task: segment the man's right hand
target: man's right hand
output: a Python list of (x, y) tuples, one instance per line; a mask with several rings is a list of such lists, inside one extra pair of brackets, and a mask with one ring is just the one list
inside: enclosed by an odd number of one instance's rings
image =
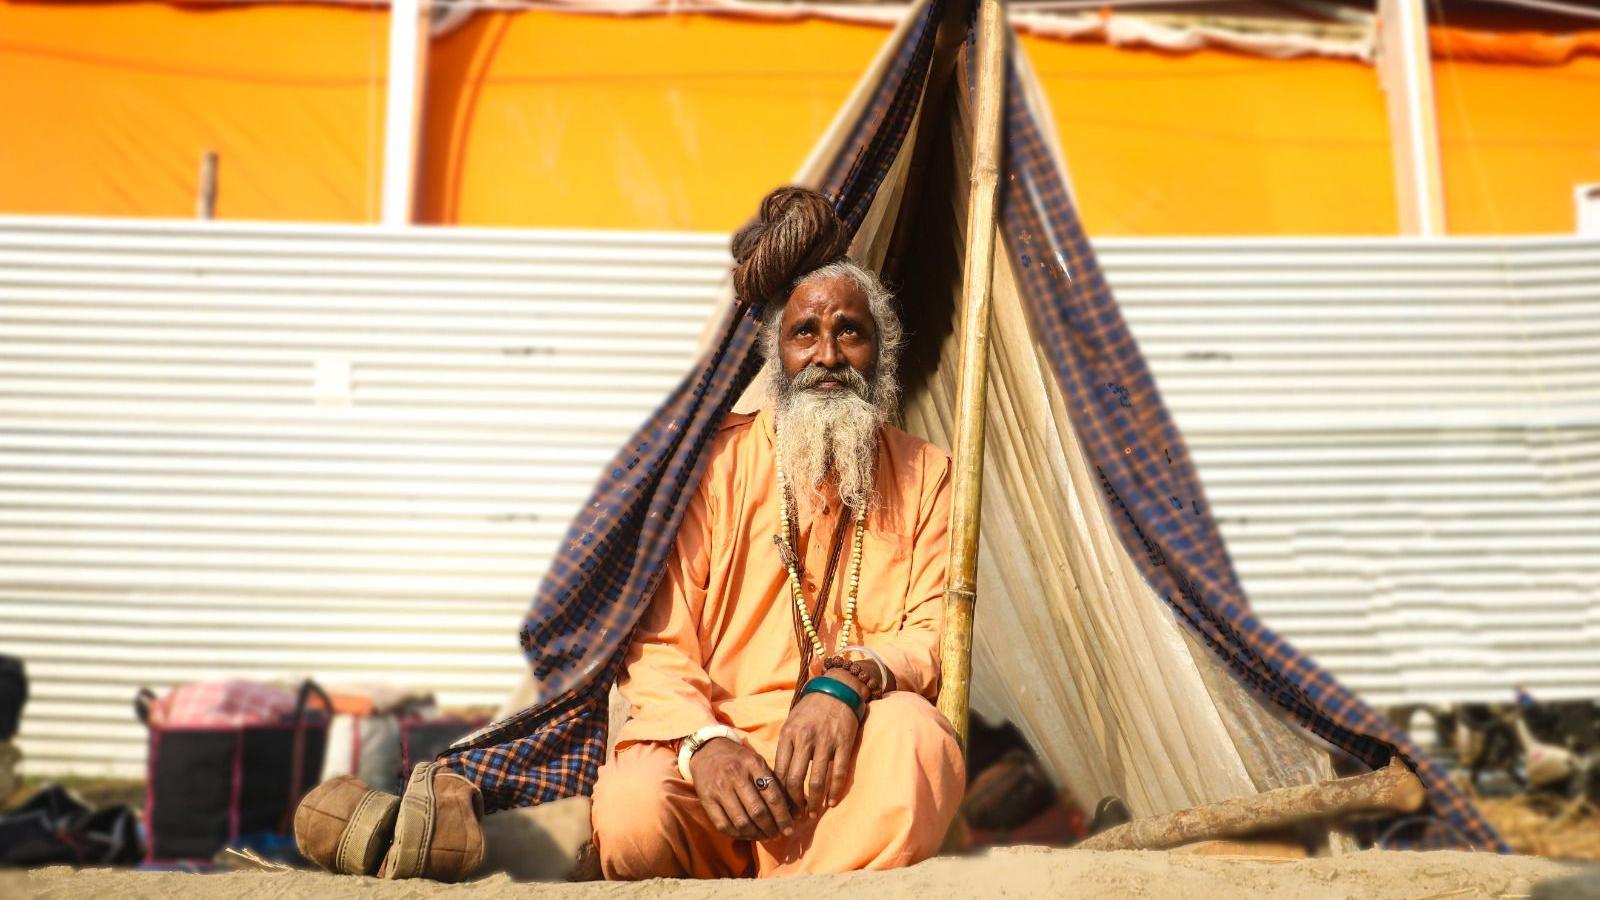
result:
[[(716, 738), (706, 744), (690, 757), (689, 767), (697, 795), (712, 823), (719, 832), (736, 839), (753, 841), (766, 840), (793, 833), (793, 820), (784, 789), (763, 758), (749, 747), (725, 738)], [(757, 779), (763, 779), (764, 789), (757, 789)]]

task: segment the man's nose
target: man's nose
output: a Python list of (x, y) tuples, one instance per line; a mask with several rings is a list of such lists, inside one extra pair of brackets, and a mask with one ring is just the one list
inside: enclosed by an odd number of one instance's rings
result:
[(825, 339), (818, 342), (813, 362), (825, 369), (832, 370), (837, 368), (844, 358), (835, 340)]

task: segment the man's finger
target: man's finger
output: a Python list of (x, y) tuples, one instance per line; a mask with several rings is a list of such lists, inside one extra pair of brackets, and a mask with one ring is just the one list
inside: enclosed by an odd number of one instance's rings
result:
[(699, 793), (699, 799), (708, 818), (715, 829), (720, 833), (730, 836), (735, 836), (732, 824), (716, 798), (710, 797), (703, 793)]
[(844, 796), (851, 763), (851, 753), (841, 749), (834, 754), (830, 767), (827, 808), (832, 808), (837, 806)]
[(825, 748), (820, 747), (813, 750), (806, 780), (806, 804), (807, 814), (812, 817), (820, 816), (824, 808), (830, 755)]
[(708, 784), (703, 802), (718, 831), (730, 837), (741, 838), (742, 827), (741, 822), (746, 817), (741, 804), (734, 798), (730, 797), (723, 780), (719, 778), (712, 784)]
[(757, 759), (758, 770), (754, 783), (758, 793), (769, 809), (780, 832), (786, 834), (792, 833), (793, 821), (789, 803), (784, 794), (783, 787), (773, 772), (765, 767), (764, 762)]
[(754, 824), (748, 812), (734, 790), (729, 790), (719, 798), (731, 826), (730, 836), (743, 840), (754, 840)]
[(796, 739), (782, 777), (782, 781), (791, 803), (797, 811), (806, 808), (804, 782), (807, 764), (810, 758), (810, 747)]
[(780, 733), (780, 737), (772, 769), (772, 773), (781, 787), (786, 782), (785, 773), (793, 756), (791, 748), (792, 736), (786, 729)]
[(752, 823), (756, 837), (761, 840), (767, 840), (777, 835), (778, 829), (776, 822), (764, 799), (751, 781), (740, 784), (736, 789), (736, 795), (744, 807)]

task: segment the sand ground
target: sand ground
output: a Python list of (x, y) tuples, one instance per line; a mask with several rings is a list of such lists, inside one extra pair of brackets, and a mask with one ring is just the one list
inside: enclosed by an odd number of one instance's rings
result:
[[(765, 882), (731, 881), (655, 881), (627, 884), (518, 884), (501, 874), (458, 886), (297, 872), (244, 872), (212, 875), (53, 868), (0, 876), (0, 896), (36, 897), (41, 900), (195, 898), (202, 900), (300, 900), (305, 897), (338, 900), (499, 900), (503, 898), (546, 898), (553, 900), (661, 900), (758, 897), (796, 900), (835, 896), (867, 896), (877, 900), (927, 900), (950, 897), (1133, 897), (1151, 900), (1243, 900), (1262, 896), (1305, 900), (1456, 900), (1460, 898), (1528, 899), (1539, 881), (1576, 872), (1576, 865), (1531, 857), (1450, 852), (1410, 853), (1368, 851), (1344, 857), (1287, 862), (1130, 851), (1110, 853), (1021, 847), (997, 849), (978, 857), (937, 859), (897, 872), (798, 877)], [(1600, 883), (1600, 868), (1587, 870)]]

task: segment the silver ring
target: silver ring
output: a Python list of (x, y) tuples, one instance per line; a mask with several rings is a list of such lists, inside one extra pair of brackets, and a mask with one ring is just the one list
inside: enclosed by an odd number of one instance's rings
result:
[(766, 776), (761, 776), (754, 779), (754, 784), (758, 791), (763, 791), (773, 783), (773, 779)]

